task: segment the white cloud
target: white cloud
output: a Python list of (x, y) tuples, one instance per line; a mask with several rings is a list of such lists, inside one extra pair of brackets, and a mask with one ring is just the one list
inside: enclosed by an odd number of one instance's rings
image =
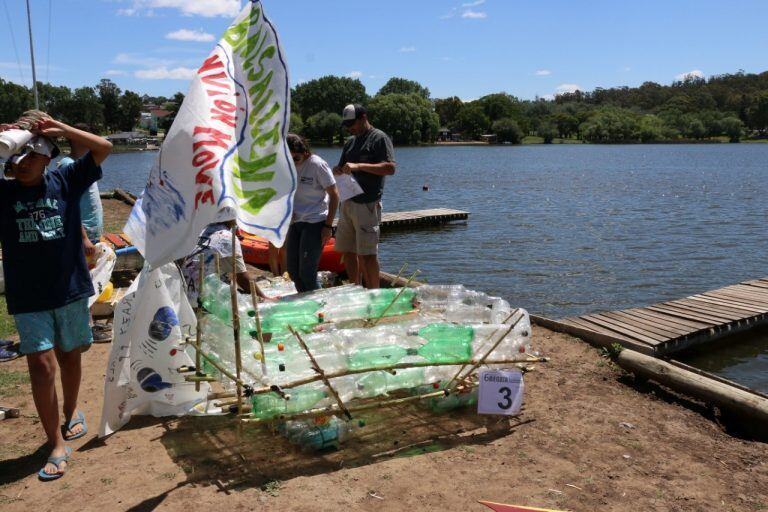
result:
[(149, 16), (153, 15), (152, 9), (158, 9), (162, 8), (177, 9), (184, 15), (189, 16), (215, 17), (219, 16), (224, 17), (235, 17), (241, 10), (240, 0), (133, 0), (132, 7), (117, 10), (118, 15), (127, 16)]
[(360, 71), (353, 71), (345, 75), (349, 78), (358, 79), (362, 77), (363, 75), (364, 74)]
[(481, 5), (485, 3), (485, 0), (478, 0), (471, 2), (462, 4), (462, 7), (472, 7)]
[(204, 32), (200, 29), (196, 30), (180, 29), (179, 30), (166, 34), (165, 38), (172, 40), (202, 42), (210, 42), (215, 40), (213, 34)]
[(132, 65), (144, 67), (165, 67), (173, 64), (173, 60), (164, 59), (160, 59), (152, 57), (146, 57), (135, 54), (127, 53), (120, 53), (113, 58), (113, 63), (117, 64)]
[(401, 53), (412, 53), (416, 51), (416, 48), (413, 46), (409, 46), (411, 47), (401, 47), (398, 51)]
[(478, 11), (474, 11), (471, 9), (467, 9), (462, 15), (461, 17), (465, 19), (485, 19), (488, 15), (484, 12)]
[(164, 80), (168, 79), (183, 80), (191, 80), (196, 74), (198, 70), (191, 68), (179, 67), (171, 69), (164, 66), (158, 68), (138, 70), (133, 74), (137, 78), (151, 80)]
[(126, 71), (121, 70), (117, 70), (111, 69), (112, 70), (107, 70), (104, 75), (111, 76), (122, 76), (127, 74)]
[(556, 90), (558, 94), (569, 93), (573, 93), (578, 90), (582, 90), (582, 87), (577, 84), (570, 84), (566, 83), (558, 86)]
[(624, 72), (628, 72), (632, 70), (633, 69), (629, 66), (626, 66), (622, 68), (623, 73)]
[(536, 76), (547, 76), (551, 75), (552, 72), (550, 70), (544, 69), (540, 69), (542, 70), (537, 70), (535, 73)]
[(702, 79), (705, 78), (704, 74), (701, 70), (695, 69), (690, 71), (676, 75), (675, 79), (679, 81), (684, 81), (691, 78), (698, 78)]

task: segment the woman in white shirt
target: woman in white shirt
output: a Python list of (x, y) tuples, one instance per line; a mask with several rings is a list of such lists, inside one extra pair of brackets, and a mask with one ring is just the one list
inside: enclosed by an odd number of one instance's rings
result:
[(338, 207), (339, 197), (331, 168), (323, 159), (312, 153), (306, 140), (295, 134), (288, 134), (287, 143), (296, 167), (298, 184), (294, 197), (293, 217), (286, 240), (287, 270), (299, 293), (318, 289), (317, 274), (322, 248), (332, 235), (332, 223)]

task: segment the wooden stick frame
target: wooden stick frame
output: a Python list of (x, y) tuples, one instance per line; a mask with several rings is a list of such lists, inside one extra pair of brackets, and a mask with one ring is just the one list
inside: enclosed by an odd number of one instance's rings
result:
[[(198, 294), (197, 298), (196, 321), (197, 325), (196, 330), (195, 350), (196, 348), (195, 364), (196, 376), (203, 376), (203, 372), (201, 370), (201, 365), (202, 363), (200, 354), (201, 350), (201, 344), (202, 332), (201, 321), (203, 306), (202, 302), (203, 290), (204, 272), (205, 260), (204, 255), (201, 251), (199, 258), (198, 285), (197, 288)], [(200, 383), (196, 381), (195, 386), (196, 393), (200, 391)]]
[(263, 375), (267, 375), (267, 370), (265, 356), (263, 334), (260, 317), (260, 314), (258, 306), (258, 298), (256, 290), (256, 284), (254, 280), (249, 280), (251, 297), (254, 310), (254, 316), (257, 332), (257, 340), (260, 346), (260, 350), (262, 373)]
[(233, 226), (231, 230), (232, 241), (231, 242), (231, 268), (230, 291), (232, 314), (232, 320), (235, 349), (236, 377), (237, 375), (236, 388), (238, 403), (238, 411), (242, 411), (243, 401), (243, 388), (241, 378), (242, 361), (241, 356), (240, 329), (240, 323), (237, 293), (236, 253), (237, 235), (237, 227)]
[(410, 277), (405, 284), (396, 295), (393, 299), (382, 312), (379, 316), (370, 323), (370, 327), (374, 327), (386, 314), (389, 310), (404, 292), (412, 281), (421, 271), (417, 269)]
[(305, 351), (311, 362), (313, 370), (315, 371), (328, 389), (340, 409), (348, 419), (352, 419), (350, 412), (345, 406), (338, 394), (315, 359), (313, 355), (304, 341), (297, 331), (292, 326), (288, 326), (288, 328), (292, 334), (298, 341), (304, 351)]

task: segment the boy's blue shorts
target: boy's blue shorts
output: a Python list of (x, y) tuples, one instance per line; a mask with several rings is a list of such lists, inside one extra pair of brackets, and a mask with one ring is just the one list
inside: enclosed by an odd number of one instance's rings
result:
[(20, 353), (27, 354), (45, 351), (57, 347), (64, 352), (69, 352), (75, 349), (85, 350), (93, 341), (90, 325), (90, 318), (87, 297), (58, 308), (38, 312), (15, 314), (14, 319), (20, 338)]

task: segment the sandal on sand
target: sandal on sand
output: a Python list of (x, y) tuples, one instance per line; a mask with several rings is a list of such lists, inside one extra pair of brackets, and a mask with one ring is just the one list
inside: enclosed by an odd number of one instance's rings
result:
[[(78, 410), (76, 414), (66, 425), (62, 425), (62, 434), (66, 442), (67, 441), (71, 441), (82, 437), (87, 434), (87, 427), (84, 415)], [(73, 428), (78, 425), (82, 425), (82, 430), (78, 433), (67, 436), (67, 432), (71, 432)]]
[(44, 481), (48, 481), (55, 480), (61, 477), (65, 474), (66, 470), (62, 472), (58, 469), (62, 462), (68, 462), (70, 458), (72, 451), (71, 447), (65, 447), (66, 455), (57, 457), (49, 456), (46, 462), (47, 465), (49, 463), (55, 466), (59, 472), (51, 474), (45, 472), (45, 466), (38, 471), (38, 476), (40, 480)]

